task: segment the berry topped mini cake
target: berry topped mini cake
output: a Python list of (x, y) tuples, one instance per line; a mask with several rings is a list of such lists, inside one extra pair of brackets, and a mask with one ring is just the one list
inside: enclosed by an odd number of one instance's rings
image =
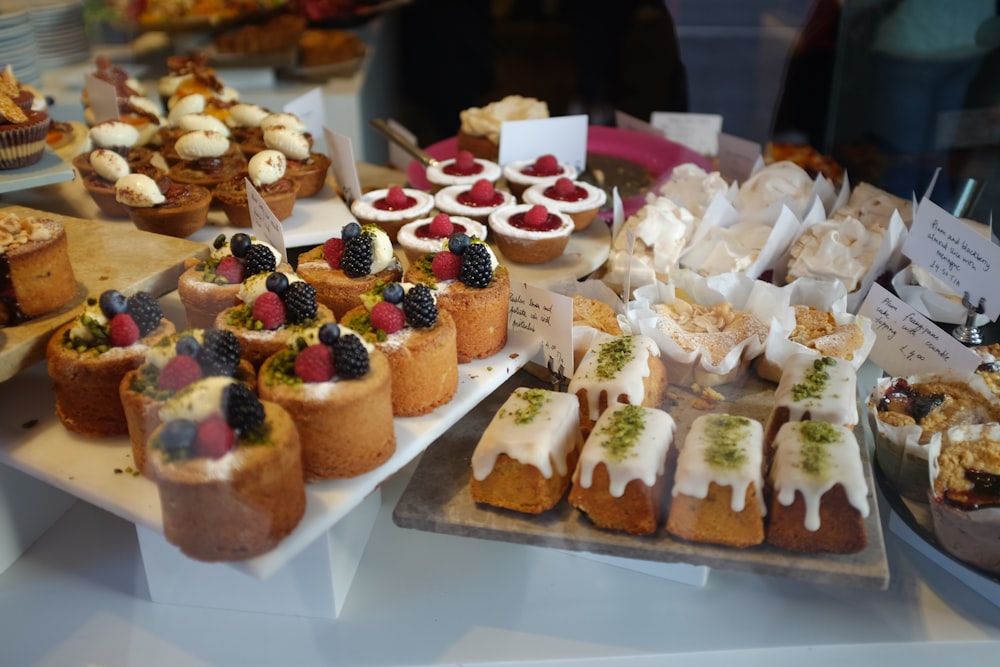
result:
[(106, 290), (97, 298), (91, 297), (80, 315), (56, 330), (48, 342), (46, 353), (48, 368), (56, 398), (56, 412), (63, 425), (71, 431), (94, 437), (123, 435), (129, 430), (119, 395), (119, 385), (127, 372), (140, 366), (152, 345), (176, 330), (172, 322), (165, 319), (157, 300), (146, 292), (139, 292), (129, 297), (116, 290)]
[(432, 188), (432, 192), (447, 186), (458, 185), (471, 185), (480, 179), (485, 179), (493, 183), (500, 179), (501, 173), (501, 167), (495, 162), (474, 157), (469, 151), (459, 151), (455, 158), (440, 161), (429, 165), (426, 169), (426, 177)]
[(329, 239), (323, 244), (300, 255), (297, 266), (297, 274), (316, 289), (316, 300), (330, 309), (338, 320), (348, 311), (362, 304), (362, 295), (380, 285), (399, 280), (402, 276), (402, 267), (395, 255), (387, 233), (375, 224), (362, 226), (355, 222), (350, 222), (342, 228), (340, 236)]
[(214, 328), (228, 330), (234, 333), (242, 345), (244, 357), (256, 368), (268, 357), (284, 348), (305, 330), (335, 320), (333, 313), (327, 307), (317, 303), (315, 288), (292, 272), (274, 271), (269, 273), (259, 273), (245, 279), (241, 285), (238, 297), (240, 303), (224, 310), (217, 315)]
[(252, 222), (245, 179), (248, 178), (277, 220), (285, 220), (292, 214), (300, 183), (288, 177), (286, 171), (287, 160), (281, 152), (268, 149), (257, 153), (249, 159), (247, 175), (241, 174), (216, 186), (213, 190), (213, 197), (221, 206), (231, 224), (238, 227), (252, 227)]
[(374, 469), (389, 459), (395, 451), (395, 437), (391, 397), (389, 363), (384, 354), (345, 326), (325, 324), (297, 338), (285, 349), (268, 358), (262, 366), (258, 379), (258, 390), (261, 398), (282, 405), (292, 416), (301, 439), (303, 467), (306, 481), (354, 477)]
[(550, 185), (560, 178), (576, 179), (579, 170), (567, 163), (561, 162), (552, 154), (544, 154), (533, 160), (518, 160), (507, 163), (501, 171), (511, 193), (521, 200), (524, 191), (535, 185)]
[(455, 322), (448, 312), (437, 308), (432, 291), (425, 285), (410, 285), (395, 282), (378, 286), (364, 296), (364, 305), (349, 311), (341, 320), (342, 324), (364, 336), (388, 357), (392, 379), (391, 387), (394, 416), (416, 416), (426, 414), (451, 400), (458, 389), (458, 372)]
[(451, 216), (445, 213), (439, 213), (432, 218), (424, 218), (404, 225), (399, 231), (396, 242), (403, 248), (409, 262), (413, 263), (425, 254), (437, 252), (443, 249), (449, 237), (455, 232), (464, 233), (470, 237), (485, 240), (487, 233), (487, 227), (479, 222), (460, 216)]
[(540, 184), (529, 187), (522, 195), (522, 199), (525, 204), (541, 204), (552, 210), (560, 211), (567, 214), (573, 219), (576, 232), (588, 227), (596, 217), (600, 209), (607, 200), (607, 193), (602, 189), (582, 181), (574, 181), (568, 178), (561, 177), (552, 184)]
[(403, 277), (407, 283), (427, 284), (435, 292), (438, 308), (449, 312), (456, 324), (458, 362), (463, 363), (490, 356), (500, 351), (507, 342), (510, 290), (510, 277), (507, 268), (499, 265), (493, 252), (487, 244), (479, 240), (473, 240), (466, 234), (458, 232), (451, 235), (447, 242), (447, 247), (440, 252), (427, 254), (409, 266)]
[(434, 196), (434, 204), (439, 211), (454, 216), (460, 216), (470, 218), (483, 224), (487, 223), (490, 215), (494, 212), (514, 205), (516, 201), (513, 195), (503, 190), (497, 190), (491, 182), (482, 178), (469, 185), (455, 185), (442, 188)]
[(299, 436), (291, 416), (277, 404), (259, 400), (248, 386), (227, 377), (209, 377), (196, 381), (171, 398), (159, 413), (164, 423), (153, 432), (149, 442), (147, 466), (148, 476), (156, 482), (162, 510), (164, 537), (191, 558), (208, 562), (245, 560), (272, 550), (296, 527), (304, 515), (306, 502)]
[(77, 283), (69, 255), (67, 234), (64, 226), (55, 219), (40, 217), (27, 217), (5, 212), (0, 214), (0, 263), (5, 269), (0, 275), (0, 327), (9, 326), (56, 311), (70, 303), (78, 293)]
[(354, 200), (351, 204), (351, 211), (361, 224), (377, 225), (387, 233), (391, 241), (395, 242), (400, 228), (406, 224), (426, 216), (434, 206), (434, 198), (429, 194), (420, 190), (393, 185), (386, 189), (373, 190)]
[(501, 253), (510, 261), (527, 264), (538, 264), (548, 262), (557, 258), (565, 251), (575, 227), (573, 220), (564, 213), (548, 209), (542, 205), (521, 204), (504, 208), (490, 215), (489, 224), (494, 239)]

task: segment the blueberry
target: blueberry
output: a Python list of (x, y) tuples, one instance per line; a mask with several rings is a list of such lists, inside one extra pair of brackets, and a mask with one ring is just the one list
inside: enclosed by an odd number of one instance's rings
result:
[(449, 237), (447, 246), (449, 251), (457, 255), (461, 256), (471, 243), (470, 237), (466, 234), (462, 232), (455, 232)]
[(244, 233), (234, 233), (230, 240), (230, 249), (233, 255), (238, 258), (244, 258), (252, 242), (252, 241), (249, 235)]
[(385, 301), (394, 304), (398, 304), (402, 302), (404, 295), (404, 291), (403, 286), (399, 283), (393, 282), (386, 285), (383, 290), (382, 296)]
[(166, 423), (160, 433), (160, 441), (163, 449), (169, 458), (180, 455), (192, 448), (197, 434), (197, 426), (193, 421), (186, 419), (176, 419)]
[(99, 296), (99, 305), (102, 312), (108, 319), (112, 319), (115, 315), (126, 312), (128, 308), (128, 301), (126, 296), (117, 290), (106, 290)]
[(178, 338), (175, 348), (178, 354), (196, 358), (201, 348), (201, 346), (197, 339), (190, 335), (186, 335)]
[(361, 227), (359, 223), (353, 220), (344, 226), (341, 231), (341, 239), (345, 242), (361, 233)]
[(340, 328), (338, 324), (334, 323), (325, 323), (320, 328), (318, 334), (319, 340), (322, 344), (330, 346), (334, 345), (340, 336)]
[(284, 274), (280, 272), (272, 272), (267, 276), (265, 284), (268, 291), (276, 293), (280, 295), (288, 288), (289, 282), (288, 277)]

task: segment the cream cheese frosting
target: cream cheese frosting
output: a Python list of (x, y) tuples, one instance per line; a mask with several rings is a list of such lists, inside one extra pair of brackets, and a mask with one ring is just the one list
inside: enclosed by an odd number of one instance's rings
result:
[(293, 128), (282, 126), (272, 126), (263, 128), (263, 138), (265, 145), (269, 148), (279, 150), (292, 160), (304, 160), (308, 159), (311, 149), (308, 137), (300, 131)]
[(95, 147), (100, 148), (132, 147), (137, 144), (139, 137), (139, 131), (133, 126), (122, 121), (112, 120), (99, 123), (89, 129), (89, 136)]
[(114, 183), (124, 176), (130, 173), (130, 168), (127, 160), (119, 154), (111, 150), (105, 149), (98, 149), (91, 152), (89, 156), (89, 160), (90, 164), (101, 178)]
[(146, 174), (138, 173), (129, 173), (116, 181), (116, 200), (124, 205), (139, 208), (149, 208), (164, 203), (166, 199), (155, 181)]
[(230, 143), (227, 137), (217, 132), (210, 130), (194, 130), (184, 134), (178, 138), (175, 147), (178, 154), (184, 160), (219, 157), (223, 155), (228, 151)]
[(287, 159), (282, 152), (271, 149), (267, 149), (256, 153), (248, 162), (248, 171), (251, 182), (257, 187), (274, 183), (284, 177), (287, 165)]

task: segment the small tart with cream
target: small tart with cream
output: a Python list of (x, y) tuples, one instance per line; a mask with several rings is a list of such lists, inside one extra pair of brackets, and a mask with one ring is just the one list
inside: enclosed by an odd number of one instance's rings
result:
[(544, 154), (533, 160), (515, 160), (504, 165), (502, 173), (510, 192), (520, 199), (528, 188), (535, 185), (550, 185), (560, 178), (576, 179), (578, 175), (578, 170), (568, 163), (559, 161), (553, 154)]
[(516, 203), (515, 197), (508, 192), (496, 189), (490, 181), (481, 178), (471, 185), (456, 185), (443, 188), (434, 195), (434, 204), (439, 211), (456, 216), (467, 217), (482, 223), (486, 224), (490, 215), (494, 212)]
[(564, 252), (575, 227), (573, 221), (567, 214), (556, 211), (551, 211), (542, 205), (521, 204), (507, 207), (490, 214), (489, 225), (500, 252), (510, 261), (527, 264), (538, 264), (548, 262), (557, 258)]
[(277, 220), (285, 220), (292, 214), (300, 184), (286, 175), (287, 160), (280, 151), (268, 149), (257, 153), (249, 160), (247, 175), (240, 174), (216, 186), (213, 191), (213, 197), (221, 206), (230, 222), (236, 227), (252, 227), (252, 222), (246, 185), (247, 177)]
[(541, 204), (552, 210), (560, 211), (570, 216), (573, 220), (576, 232), (585, 229), (594, 221), (600, 209), (607, 200), (607, 193), (602, 189), (582, 181), (575, 181), (562, 176), (550, 185), (540, 184), (534, 185), (525, 190), (522, 199), (525, 204)]
[(470, 151), (458, 151), (456, 158), (439, 161), (427, 166), (425, 172), (426, 179), (430, 183), (432, 192), (447, 186), (458, 185), (471, 185), (480, 179), (485, 179), (495, 184), (501, 176), (501, 168), (496, 162), (474, 157)]
[(373, 190), (354, 200), (351, 205), (351, 211), (362, 225), (373, 224), (379, 226), (388, 234), (391, 241), (395, 242), (400, 228), (409, 223), (427, 216), (434, 207), (434, 196), (420, 190), (393, 185), (388, 188)]
[(431, 218), (424, 218), (408, 223), (401, 228), (397, 236), (397, 242), (402, 247), (411, 263), (416, 261), (426, 254), (439, 252), (444, 248), (449, 237), (454, 233), (462, 233), (481, 240), (486, 240), (487, 230), (486, 226), (472, 219), (460, 216), (450, 216), (445, 213), (440, 213)]

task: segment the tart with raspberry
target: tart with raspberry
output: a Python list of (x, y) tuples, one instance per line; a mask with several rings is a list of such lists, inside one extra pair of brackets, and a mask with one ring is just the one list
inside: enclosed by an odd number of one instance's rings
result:
[(456, 232), (463, 233), (470, 237), (485, 240), (487, 233), (487, 227), (483, 224), (472, 219), (460, 216), (451, 216), (445, 213), (439, 213), (431, 218), (424, 218), (407, 224), (400, 229), (397, 240), (411, 264), (427, 254), (441, 251), (445, 247), (449, 237)]
[(451, 314), (456, 326), (456, 346), (458, 363), (463, 363), (497, 354), (507, 342), (510, 290), (510, 276), (507, 268), (499, 265), (494, 254), (488, 245), (461, 232), (455, 232), (447, 240), (445, 248), (439, 252), (426, 254), (409, 266), (404, 275), (405, 282), (425, 284), (434, 291), (438, 308)]
[(174, 324), (165, 318), (155, 298), (145, 291), (127, 297), (119, 291), (111, 289), (88, 299), (83, 312), (78, 316), (55, 331), (48, 341), (46, 352), (47, 365), (56, 399), (55, 410), (62, 424), (69, 430), (90, 437), (105, 437), (123, 435), (128, 432), (128, 424), (119, 395), (119, 386), (125, 374), (141, 365), (151, 346), (176, 330)]
[(390, 368), (393, 415), (403, 417), (424, 415), (452, 400), (458, 388), (457, 337), (454, 319), (447, 311), (438, 309), (432, 290), (425, 285), (394, 282), (374, 289), (364, 295), (363, 304), (345, 314), (340, 323), (361, 335), (387, 356)]
[(489, 225), (498, 248), (505, 258), (513, 262), (528, 264), (538, 264), (551, 261), (559, 257), (565, 250), (575, 226), (571, 218), (567, 215), (558, 211), (550, 210), (542, 205), (521, 204), (498, 211), (490, 216)]
[(426, 171), (426, 177), (431, 187), (431, 191), (435, 192), (444, 187), (455, 185), (463, 185), (470, 186), (480, 179), (485, 179), (495, 184), (501, 176), (501, 168), (496, 162), (475, 157), (471, 152), (462, 150), (453, 158), (439, 161), (427, 166)]
[(163, 422), (150, 436), (146, 474), (156, 483), (162, 512), (164, 537), (190, 558), (207, 562), (240, 561), (268, 553), (293, 531), (304, 515), (306, 503), (300, 440), (293, 419), (280, 405), (258, 399), (251, 388), (231, 378), (216, 376), (196, 380), (167, 401), (161, 411)]
[(352, 202), (351, 211), (360, 223), (380, 226), (386, 232), (392, 242), (396, 242), (399, 229), (407, 223), (427, 216), (434, 206), (435, 200), (433, 196), (420, 190), (394, 185), (388, 188), (370, 191)]
[(262, 366), (258, 378), (258, 393), (261, 398), (281, 405), (291, 414), (301, 438), (303, 469), (307, 481), (355, 477), (379, 467), (395, 453), (396, 445), (391, 397), (391, 377), (389, 363), (384, 354), (348, 328), (335, 324), (326, 324), (294, 339), (289, 346), (268, 358)]
[(492, 213), (516, 204), (516, 198), (508, 192), (496, 189), (492, 183), (485, 179), (480, 179), (471, 185), (459, 185), (442, 188), (434, 196), (435, 205), (438, 210), (449, 215), (466, 217), (485, 224)]
[(392, 244), (386, 232), (376, 225), (362, 225), (352, 221), (343, 227), (340, 234), (327, 240), (323, 245), (315, 247), (299, 256), (297, 267), (297, 274), (316, 289), (318, 302), (329, 308), (337, 319), (341, 318), (346, 312), (362, 304), (362, 295), (379, 285), (398, 280), (402, 277), (402, 267), (393, 250)]
[(574, 181), (565, 177), (561, 177), (551, 184), (535, 184), (523, 192), (522, 199), (525, 204), (541, 204), (552, 210), (563, 212), (572, 218), (576, 231), (580, 231), (590, 226), (607, 200), (607, 193), (602, 189), (582, 181)]
[(533, 160), (518, 160), (507, 163), (502, 170), (502, 174), (511, 193), (515, 195), (519, 200), (523, 198), (523, 193), (530, 187), (536, 185), (550, 185), (560, 178), (576, 179), (579, 171), (569, 163), (561, 162), (552, 154), (544, 154)]

